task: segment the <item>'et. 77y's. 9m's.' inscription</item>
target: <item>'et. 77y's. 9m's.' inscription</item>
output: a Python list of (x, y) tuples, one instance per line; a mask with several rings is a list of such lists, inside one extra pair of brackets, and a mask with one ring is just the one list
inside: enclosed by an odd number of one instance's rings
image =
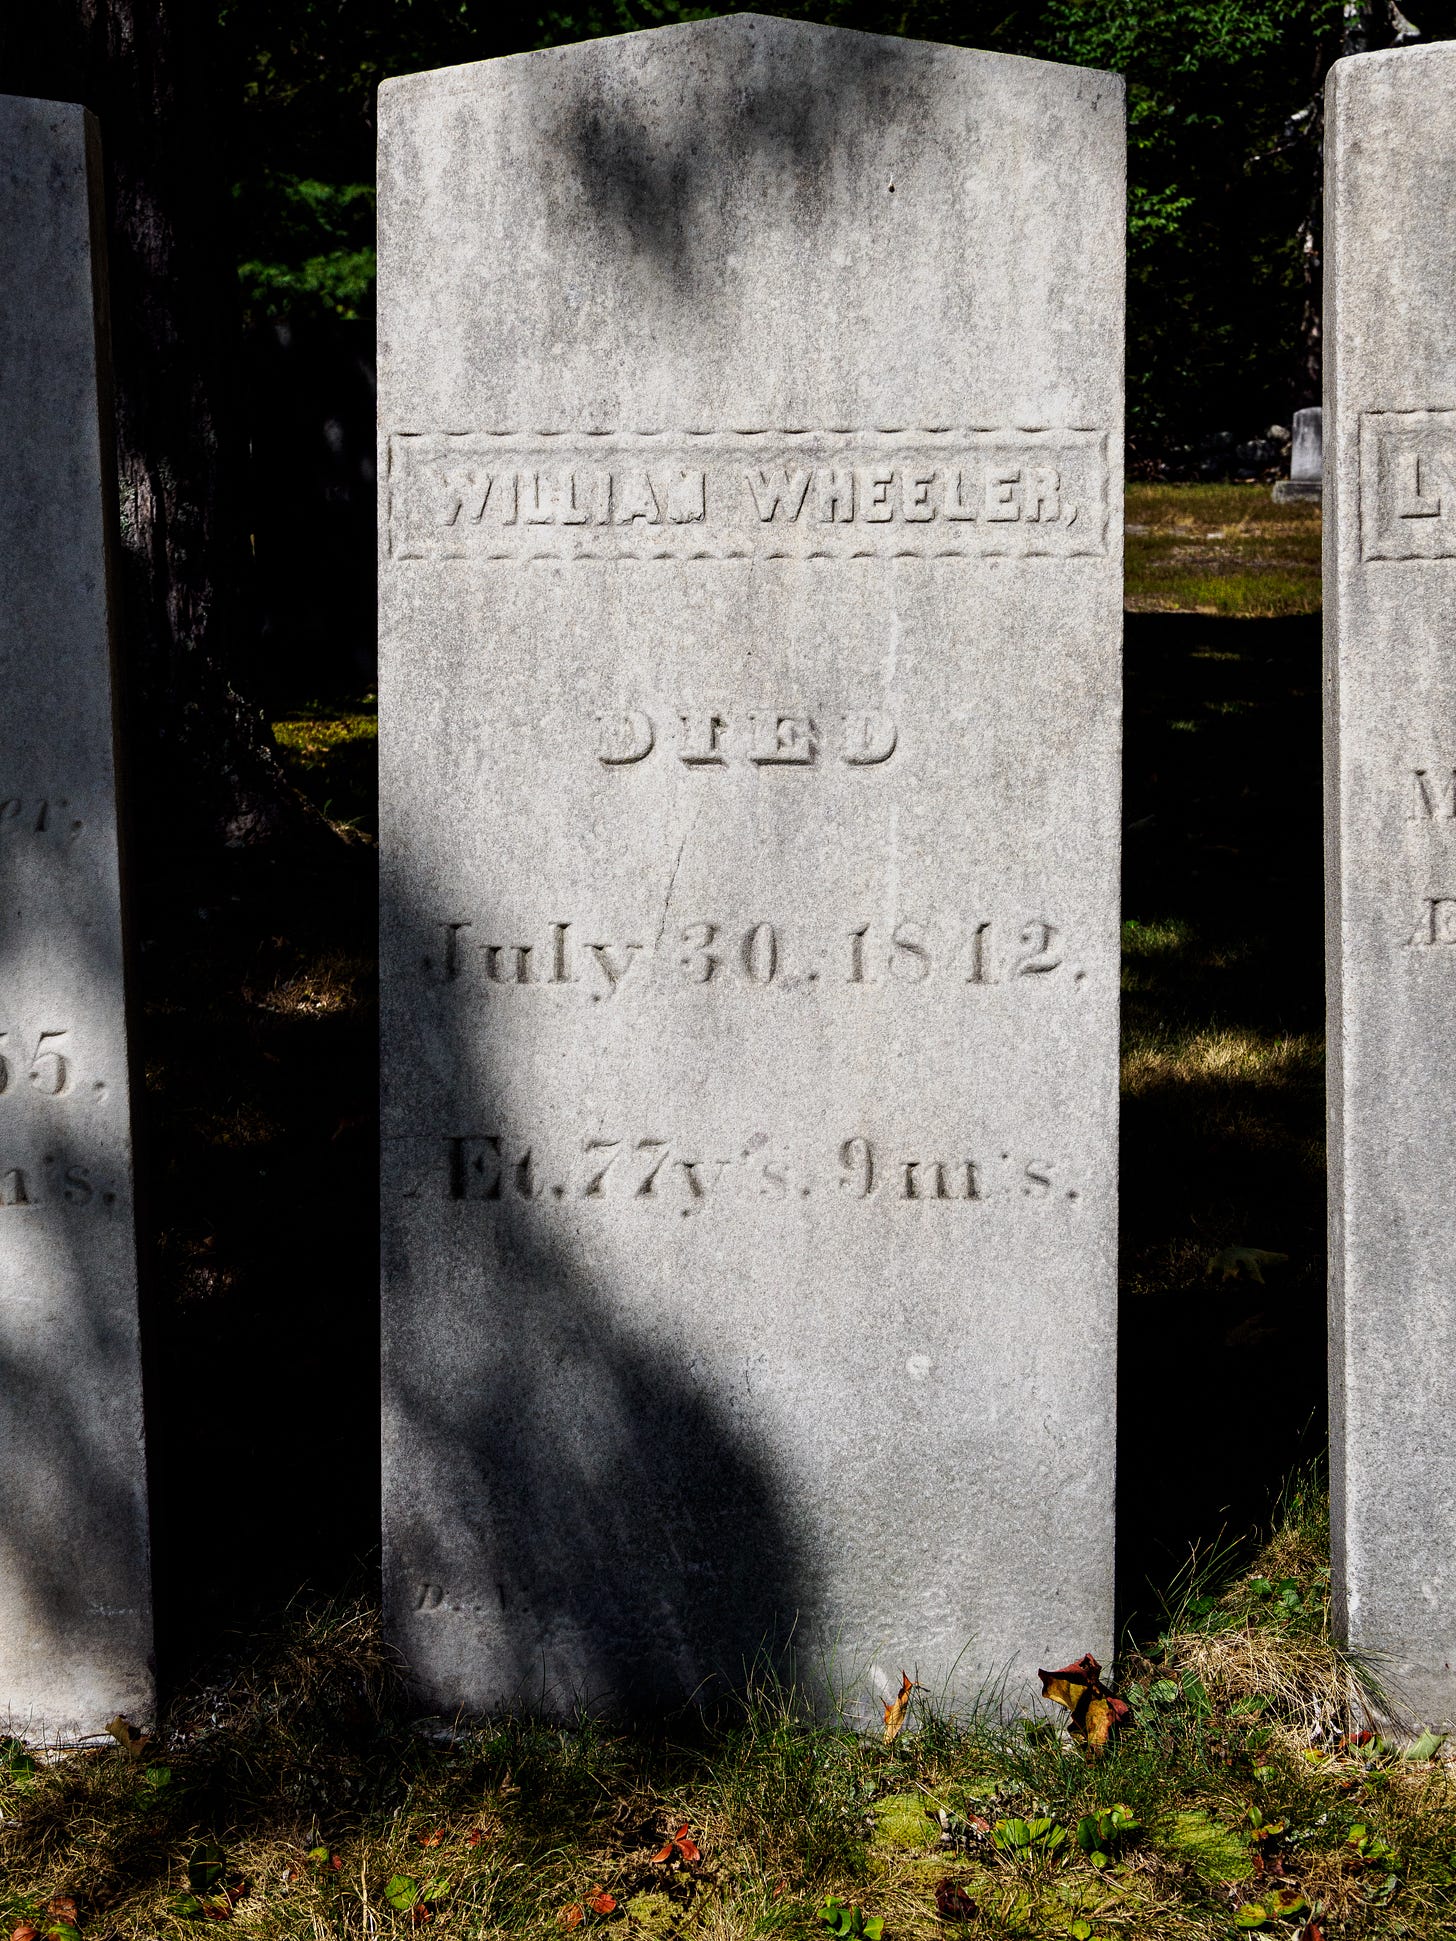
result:
[(443, 1185), (447, 1199), (494, 1204), (621, 1203), (691, 1215), (719, 1199), (794, 1201), (828, 1195), (836, 1202), (880, 1201), (927, 1206), (983, 1206), (995, 1201), (1078, 1202), (1080, 1190), (1064, 1186), (1053, 1163), (1003, 1150), (980, 1157), (938, 1154), (934, 1139), (912, 1152), (860, 1133), (840, 1140), (829, 1150), (795, 1157), (772, 1149), (764, 1136), (693, 1143), (680, 1138), (602, 1133), (578, 1140), (576, 1150), (555, 1140), (526, 1142), (496, 1133), (447, 1136)]

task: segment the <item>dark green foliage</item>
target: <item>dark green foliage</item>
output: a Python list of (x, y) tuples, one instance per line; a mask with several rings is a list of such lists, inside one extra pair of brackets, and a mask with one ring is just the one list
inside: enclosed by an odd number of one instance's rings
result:
[[(1129, 412), (1133, 453), (1147, 459), (1224, 430), (1246, 438), (1317, 398), (1322, 79), (1350, 33), (1342, 0), (1002, 0), (928, 0), (890, 7), (877, 0), (811, 0), (765, 10), (857, 29), (923, 38), (1118, 70), (1129, 80)], [(374, 91), (382, 77), (739, 10), (670, 0), (599, 0), (566, 10), (459, 0), (222, 0), (228, 84), (241, 108), (233, 140), (240, 258), (246, 299), (254, 316), (372, 313)], [(1446, 37), (1456, 24), (1454, 0), (1429, 0), (1413, 9), (1425, 39)]]

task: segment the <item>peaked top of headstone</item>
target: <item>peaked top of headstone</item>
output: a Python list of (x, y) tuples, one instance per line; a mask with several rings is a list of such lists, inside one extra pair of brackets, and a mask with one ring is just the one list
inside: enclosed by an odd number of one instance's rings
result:
[(379, 84), (380, 95), (413, 88), (447, 88), (453, 92), (504, 68), (549, 61), (579, 62), (605, 55), (619, 59), (630, 46), (701, 43), (715, 39), (751, 47), (757, 41), (771, 40), (781, 45), (855, 46), (882, 55), (896, 50), (902, 58), (929, 57), (962, 65), (980, 65), (1074, 78), (1080, 92), (1089, 87), (1121, 97), (1126, 87), (1122, 76), (1109, 71), (911, 37), (882, 34), (747, 11), (564, 43), (556, 46), (388, 77)]
[(1121, 256), (1125, 155), (1122, 78), (1090, 70), (742, 13), (403, 77), (380, 93), (379, 310), (382, 409), (395, 430), (723, 425), (1058, 424), (1115, 434), (1121, 418)]

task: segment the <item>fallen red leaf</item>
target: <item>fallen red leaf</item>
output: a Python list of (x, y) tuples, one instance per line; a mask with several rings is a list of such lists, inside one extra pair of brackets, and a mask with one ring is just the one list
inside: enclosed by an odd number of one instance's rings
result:
[(911, 1694), (917, 1686), (902, 1669), (902, 1683), (898, 1696), (892, 1701), (884, 1703), (884, 1742), (891, 1743), (898, 1737), (906, 1722)]
[(979, 1911), (977, 1904), (972, 1900), (963, 1887), (946, 1877), (938, 1882), (935, 1889), (936, 1912), (943, 1921), (963, 1921), (975, 1918)]
[(475, 1826), (465, 1835), (466, 1845), (471, 1848), (476, 1848), (481, 1844), (484, 1837), (483, 1829)]
[(596, 1887), (588, 1897), (587, 1906), (594, 1913), (600, 1916), (607, 1916), (616, 1910), (617, 1903), (615, 1898), (601, 1887)]
[(573, 1929), (581, 1925), (584, 1918), (584, 1911), (580, 1903), (572, 1903), (564, 1906), (558, 1911), (557, 1918), (558, 1923), (567, 1929)]
[(342, 1871), (343, 1862), (341, 1856), (336, 1853), (330, 1855), (329, 1865), (332, 1870), (336, 1872)]
[(441, 1827), (436, 1827), (426, 1834), (420, 1837), (419, 1844), (425, 1848), (434, 1848), (441, 1844), (445, 1836), (445, 1829)]
[(699, 1863), (702, 1858), (701, 1852), (691, 1836), (688, 1824), (683, 1822), (674, 1837), (672, 1843), (686, 1864), (693, 1865)]
[(13, 1929), (10, 1941), (40, 1941), (39, 1930), (32, 1924), (28, 1922), (22, 1922)]

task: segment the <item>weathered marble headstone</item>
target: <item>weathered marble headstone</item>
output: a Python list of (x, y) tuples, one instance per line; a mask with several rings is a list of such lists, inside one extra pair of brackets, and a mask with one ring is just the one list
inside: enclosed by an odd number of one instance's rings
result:
[(1305, 500), (1318, 502), (1322, 497), (1323, 465), (1322, 438), (1322, 407), (1305, 407), (1294, 412), (1290, 474), (1289, 479), (1277, 482), (1272, 493), (1276, 503), (1290, 503)]
[(380, 98), (385, 1555), (389, 1622), (425, 1693), (439, 1706), (673, 1703), (786, 1652), (814, 1689), (897, 1687), (901, 1668), (960, 1695), (1112, 1642), (1124, 90), (1101, 73), (743, 15), (391, 81)]
[(1456, 1179), (1450, 1151), (1456, 1128), (1456, 423), (1456, 216), (1456, 47), (1444, 44), (1339, 61), (1327, 87), (1326, 421), (1333, 497), (1326, 520), (1326, 587), (1332, 1474), (1336, 1588), (1352, 1644), (1383, 1655), (1388, 1683), (1413, 1716), (1456, 1727), (1456, 1413), (1449, 1388), (1456, 1355)]
[(106, 344), (100, 165), (95, 126), (80, 107), (0, 96), (0, 447), (0, 993), (0, 1733), (71, 1735), (101, 1731), (118, 1710), (139, 1721), (152, 1706), (151, 1620), (118, 854), (108, 573), (114, 472), (106, 434)]

